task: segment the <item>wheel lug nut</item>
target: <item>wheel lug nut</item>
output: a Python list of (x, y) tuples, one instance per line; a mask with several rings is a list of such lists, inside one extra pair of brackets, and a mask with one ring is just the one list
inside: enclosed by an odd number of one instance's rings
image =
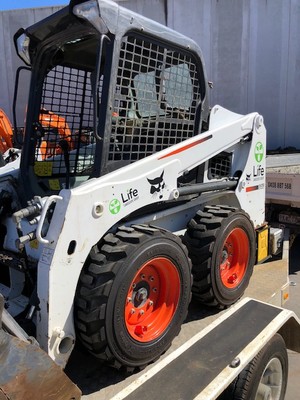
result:
[(144, 310), (140, 310), (139, 314), (142, 315), (144, 314)]
[(134, 282), (132, 285), (133, 290), (136, 286), (136, 284)]
[(157, 288), (155, 286), (153, 289), (153, 292), (157, 293), (155, 292), (157, 292)]
[(132, 308), (130, 311), (131, 314), (134, 314), (135, 313), (135, 309)]
[(130, 297), (128, 297), (127, 300), (128, 303), (132, 302), (132, 298)]
[(152, 275), (150, 278), (151, 283), (152, 282), (154, 281), (154, 277)]
[(145, 280), (143, 279), (145, 279), (145, 274), (141, 274), (141, 279)]
[(153, 306), (153, 301), (150, 300), (149, 302), (149, 306)]

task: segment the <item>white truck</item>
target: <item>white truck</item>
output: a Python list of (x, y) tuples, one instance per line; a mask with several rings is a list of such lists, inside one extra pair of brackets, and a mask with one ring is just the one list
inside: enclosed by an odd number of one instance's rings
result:
[[(241, 116), (216, 105), (210, 110), (207, 98), (208, 85), (201, 52), (195, 41), (107, 0), (72, 1), (69, 6), (38, 23), (15, 33), (15, 43), (18, 54), (31, 69), (31, 80), (20, 169), (3, 172), (0, 177), (0, 291), (4, 297), (6, 310), (29, 334), (34, 335), (41, 348), (64, 369), (78, 339), (93, 356), (128, 373), (145, 368), (167, 351), (186, 318), (192, 294), (201, 310), (208, 305), (222, 310), (237, 302), (248, 287), (256, 263), (260, 264), (270, 256), (270, 228), (265, 219), (266, 132), (262, 116), (256, 113)], [(238, 398), (249, 378), (247, 366), (253, 357), (258, 384), (253, 386), (256, 396), (270, 396), (274, 390), (276, 398), (282, 399), (285, 393), (287, 369), (286, 346), (299, 351), (298, 321), (292, 313), (252, 299), (234, 306), (216, 323), (205, 318), (206, 329), (189, 342), (181, 357), (191, 361), (191, 354), (202, 354), (207, 366), (198, 372), (204, 379), (205, 398), (215, 398), (238, 375), (239, 383), (229, 389), (231, 398)], [(275, 389), (265, 381), (265, 369), (279, 379)], [(163, 398), (176, 386), (173, 379)], [(197, 371), (190, 367), (187, 378)], [(162, 374), (164, 384), (170, 371)], [(158, 387), (155, 378), (148, 385)], [(226, 376), (223, 386), (216, 384)], [(206, 370), (215, 370), (214, 374), (205, 374)], [(223, 341), (226, 331), (229, 342)]]
[(289, 228), (293, 239), (300, 231), (300, 153), (280, 153), (278, 154), (274, 154), (267, 157), (267, 169), (266, 192), (266, 200), (268, 216), (279, 227), (285, 227)]

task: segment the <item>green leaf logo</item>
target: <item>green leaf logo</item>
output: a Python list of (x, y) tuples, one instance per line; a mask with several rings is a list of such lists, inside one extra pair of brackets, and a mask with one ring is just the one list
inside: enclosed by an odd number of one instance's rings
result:
[(119, 200), (117, 199), (113, 199), (109, 204), (109, 209), (110, 213), (114, 215), (118, 214), (121, 208), (121, 204)]
[(257, 142), (255, 146), (254, 154), (255, 156), (255, 160), (259, 163), (263, 160), (264, 154), (264, 148), (262, 143), (261, 142)]

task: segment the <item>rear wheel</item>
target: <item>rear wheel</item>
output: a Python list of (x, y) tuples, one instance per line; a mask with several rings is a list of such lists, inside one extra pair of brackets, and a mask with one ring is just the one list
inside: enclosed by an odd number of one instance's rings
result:
[(92, 250), (82, 272), (78, 285), (75, 302), (75, 321), (78, 335), (85, 346), (96, 356), (107, 361), (117, 367), (125, 366), (128, 370), (138, 367), (143, 367), (157, 358), (169, 347), (174, 337), (179, 333), (181, 325), (186, 316), (191, 296), (191, 264), (185, 247), (177, 237), (168, 232), (145, 226), (136, 226), (131, 228), (120, 228), (116, 234), (109, 234), (96, 246)]
[(226, 400), (284, 400), (287, 385), (288, 373), (288, 357), (284, 339), (277, 333), (260, 352), (238, 376), (221, 397), (221, 399)]
[(193, 294), (195, 298), (209, 305), (213, 305), (221, 307), (226, 307), (237, 301), (243, 294), (249, 282), (255, 261), (256, 249), (256, 244), (254, 227), (246, 213), (233, 207), (219, 206), (206, 206), (204, 211), (199, 211), (189, 224), (184, 239), (189, 251), (193, 266), (192, 272), (194, 277)]

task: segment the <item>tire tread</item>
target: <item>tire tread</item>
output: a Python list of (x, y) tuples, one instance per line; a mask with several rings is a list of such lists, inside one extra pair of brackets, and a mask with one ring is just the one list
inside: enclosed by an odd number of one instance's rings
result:
[[(153, 236), (169, 238), (180, 246), (189, 261), (189, 273), (191, 277), (191, 263), (188, 256), (188, 251), (179, 238), (171, 233), (160, 229), (144, 225), (136, 225), (131, 227), (120, 227), (115, 234), (108, 234), (96, 245), (92, 248), (89, 256), (83, 268), (79, 281), (76, 293), (74, 305), (74, 317), (77, 334), (80, 340), (87, 349), (98, 358), (104, 360), (112, 366), (118, 368), (122, 366), (126, 369), (132, 369), (132, 366), (124, 366), (120, 362), (113, 354), (109, 347), (105, 325), (107, 304), (110, 296), (113, 283), (121, 267), (123, 260), (133, 252), (137, 247), (141, 245)], [(144, 368), (145, 364), (138, 367)], [(177, 333), (181, 330), (179, 326)]]
[(210, 306), (216, 306), (221, 309), (230, 305), (222, 302), (213, 290), (211, 274), (212, 272), (212, 258), (215, 244), (217, 240), (223, 225), (230, 216), (239, 212), (250, 221), (249, 216), (243, 211), (234, 207), (223, 205), (204, 206), (204, 210), (199, 210), (194, 217), (189, 223), (183, 241), (187, 247), (192, 261), (192, 272), (194, 280), (192, 289), (193, 297), (200, 302)]

